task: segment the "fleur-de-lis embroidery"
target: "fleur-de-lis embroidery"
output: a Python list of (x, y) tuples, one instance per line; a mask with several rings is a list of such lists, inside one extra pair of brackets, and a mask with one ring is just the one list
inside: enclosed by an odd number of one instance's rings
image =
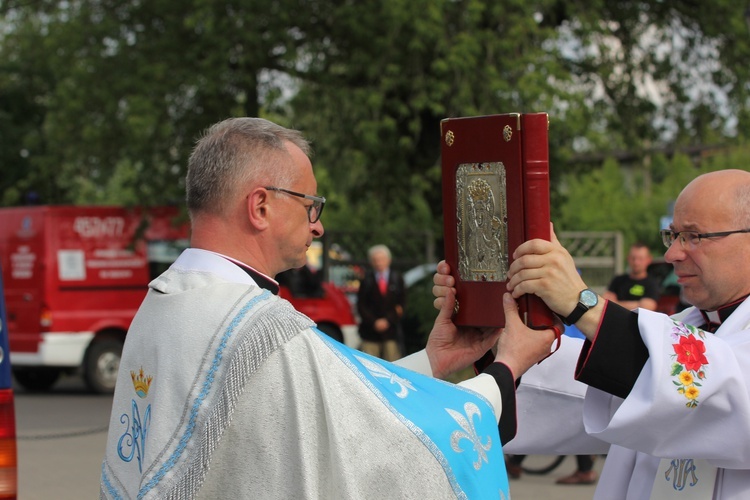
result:
[(482, 462), (488, 463), (487, 453), (490, 449), (492, 445), (491, 437), (487, 437), (486, 444), (483, 444), (481, 439), (478, 435), (474, 423), (474, 417), (478, 416), (481, 421), (481, 412), (475, 403), (467, 402), (464, 406), (465, 415), (455, 410), (448, 408), (444, 408), (449, 414), (459, 425), (463, 429), (454, 431), (451, 435), (451, 446), (453, 450), (459, 453), (464, 452), (459, 442), (465, 439), (470, 441), (474, 450), (477, 454), (477, 459), (473, 464), (475, 469), (478, 470), (482, 467)]
[(382, 365), (360, 356), (355, 356), (367, 369), (373, 377), (385, 379), (389, 379), (390, 383), (399, 387), (399, 390), (394, 394), (398, 397), (402, 399), (408, 395), (410, 390), (415, 391), (416, 390), (410, 381), (399, 376), (389, 370)]

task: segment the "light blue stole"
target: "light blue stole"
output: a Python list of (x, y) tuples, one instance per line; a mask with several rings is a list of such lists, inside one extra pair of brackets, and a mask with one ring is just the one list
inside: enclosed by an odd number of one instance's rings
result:
[(408, 429), (427, 447), (444, 470), (457, 498), (470, 499), (510, 499), (509, 488), (498, 428), (493, 410), (489, 402), (479, 394), (456, 385), (422, 375), (350, 348), (332, 340), (327, 335), (320, 333), (321, 337), (332, 350)]

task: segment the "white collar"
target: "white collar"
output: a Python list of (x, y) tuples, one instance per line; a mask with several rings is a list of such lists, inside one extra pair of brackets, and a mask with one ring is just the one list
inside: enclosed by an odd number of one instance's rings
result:
[(193, 248), (188, 248), (182, 252), (170, 268), (185, 270), (200, 271), (209, 272), (231, 282), (257, 285), (250, 275), (241, 267), (244, 266), (276, 283), (276, 281), (252, 268), (230, 257), (214, 252), (208, 250)]

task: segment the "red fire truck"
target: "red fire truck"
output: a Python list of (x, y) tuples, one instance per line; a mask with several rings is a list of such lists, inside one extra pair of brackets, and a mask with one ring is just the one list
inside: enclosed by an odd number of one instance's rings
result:
[[(179, 209), (168, 207), (142, 210), (117, 207), (33, 206), (0, 209), (0, 260), (5, 288), (12, 367), (17, 382), (27, 390), (40, 391), (49, 389), (63, 373), (81, 372), (88, 387), (95, 392), (104, 393), (113, 392), (123, 343), (129, 325), (146, 292), (148, 282), (166, 269), (188, 244), (188, 225), (179, 219)], [(333, 285), (324, 282), (323, 293), (312, 297), (297, 298), (286, 288), (280, 294), (318, 323), (321, 330), (341, 340), (355, 341), (356, 321), (345, 295)]]

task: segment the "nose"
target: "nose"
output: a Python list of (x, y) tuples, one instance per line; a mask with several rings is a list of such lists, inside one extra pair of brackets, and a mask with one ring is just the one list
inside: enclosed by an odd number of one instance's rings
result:
[(321, 237), (324, 233), (324, 228), (321, 220), (320, 219), (314, 223), (311, 224), (311, 230), (313, 234), (313, 237), (317, 238)]
[(664, 255), (666, 262), (671, 263), (684, 260), (686, 255), (685, 251), (682, 246), (678, 239), (675, 239), (667, 250)]

